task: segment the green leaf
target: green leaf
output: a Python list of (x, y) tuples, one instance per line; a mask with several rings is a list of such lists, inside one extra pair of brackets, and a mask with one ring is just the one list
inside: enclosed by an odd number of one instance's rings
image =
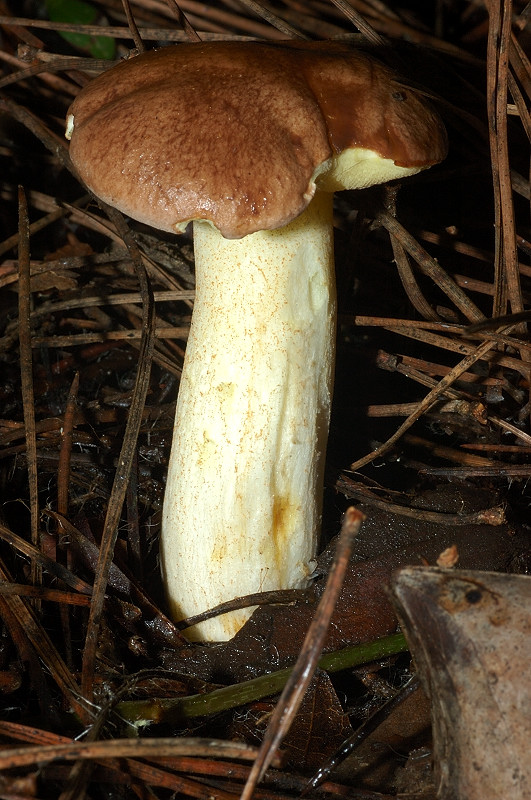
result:
[[(51, 21), (75, 24), (94, 24), (99, 13), (96, 8), (83, 0), (44, 0), (48, 16)], [(113, 59), (115, 52), (115, 40), (110, 37), (63, 32), (59, 32), (60, 36), (76, 48), (90, 53), (94, 58), (103, 59)]]

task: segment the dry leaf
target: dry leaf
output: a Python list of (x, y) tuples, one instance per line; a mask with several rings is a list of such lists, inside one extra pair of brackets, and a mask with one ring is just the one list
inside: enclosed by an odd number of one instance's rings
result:
[(529, 800), (531, 796), (531, 671), (531, 577), (475, 571), (449, 571), (433, 568), (416, 567), (399, 570), (393, 580), (393, 596), (413, 655), (426, 689), (431, 699), (437, 796), (443, 800)]

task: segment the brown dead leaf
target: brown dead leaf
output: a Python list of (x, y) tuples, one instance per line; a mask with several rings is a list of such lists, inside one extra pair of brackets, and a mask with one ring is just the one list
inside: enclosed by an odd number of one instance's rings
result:
[(418, 567), (400, 570), (394, 577), (392, 590), (408, 641), (432, 704), (436, 790), (440, 800), (528, 800), (531, 796), (531, 760), (528, 753), (531, 733), (531, 577), (474, 571), (455, 571)]
[(32, 292), (47, 292), (53, 289), (60, 291), (64, 291), (74, 289), (78, 286), (75, 272), (66, 270), (51, 270), (32, 276), (30, 280), (30, 287)]
[[(430, 703), (421, 688), (416, 691), (395, 707), (386, 719), (356, 749), (332, 774), (335, 779), (348, 782), (368, 790), (383, 792), (392, 792), (399, 781), (404, 791), (410, 791), (415, 785), (412, 780), (408, 785), (406, 778), (401, 772), (411, 751), (427, 746), (430, 753), (431, 738), (430, 729)], [(431, 759), (423, 758), (424, 764), (431, 768)]]
[(312, 680), (298, 712), (293, 721), (289, 732), (283, 741), (282, 748), (291, 764), (304, 773), (313, 772), (319, 768), (322, 763), (330, 758), (341, 745), (353, 732), (348, 717), (343, 710), (329, 676), (326, 672), (318, 671)]

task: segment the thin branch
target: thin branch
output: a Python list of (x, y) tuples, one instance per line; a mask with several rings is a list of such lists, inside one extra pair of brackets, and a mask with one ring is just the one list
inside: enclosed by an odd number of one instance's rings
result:
[[(19, 187), (18, 193), (19, 209), (19, 248), (18, 252), (19, 268), (18, 300), (19, 320), (19, 338), (21, 383), (26, 439), (30, 509), (31, 542), (36, 548), (39, 544), (39, 511), (38, 488), (37, 451), (35, 420), (35, 401), (33, 385), (32, 349), (31, 338), (30, 315), (31, 303), (29, 222), (26, 198), (23, 188)], [(36, 562), (32, 560), (32, 583), (40, 583), (41, 573)]]
[(277, 703), (256, 758), (241, 796), (241, 800), (251, 800), (257, 784), (263, 777), (274, 756), (279, 745), (289, 729), (317, 667), (334, 608), (341, 589), (353, 548), (355, 538), (365, 517), (360, 511), (351, 506), (345, 513), (332, 565), (328, 575), (326, 587), (306, 635), (294, 668)]

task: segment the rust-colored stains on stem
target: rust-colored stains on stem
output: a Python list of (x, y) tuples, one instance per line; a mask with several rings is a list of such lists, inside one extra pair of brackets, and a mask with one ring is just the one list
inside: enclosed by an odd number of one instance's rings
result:
[(272, 534), (274, 545), (274, 554), (276, 565), (276, 570), (280, 573), (285, 554), (289, 546), (289, 539), (293, 529), (293, 524), (299, 506), (288, 493), (274, 496), (272, 514)]

